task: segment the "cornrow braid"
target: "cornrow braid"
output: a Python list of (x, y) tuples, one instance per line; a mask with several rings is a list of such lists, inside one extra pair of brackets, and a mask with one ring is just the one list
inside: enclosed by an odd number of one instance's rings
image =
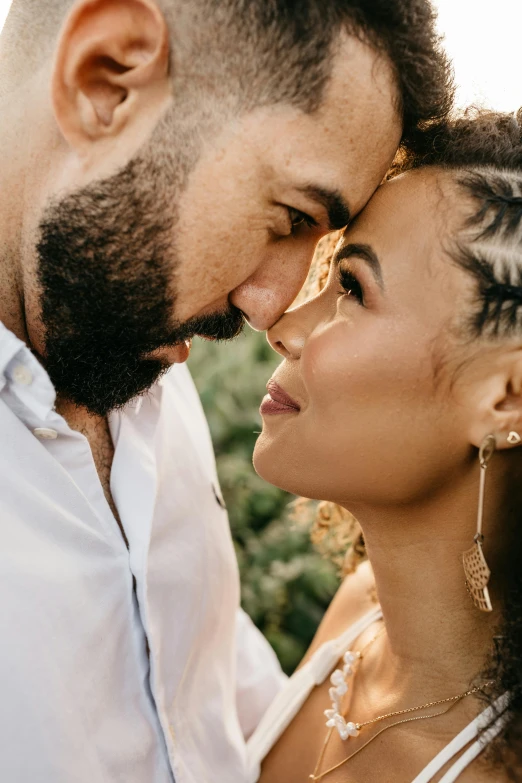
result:
[(506, 337), (522, 332), (522, 109), (515, 113), (499, 113), (470, 109), (463, 116), (432, 128), (416, 152), (401, 154), (389, 177), (422, 167), (435, 166), (455, 173), (456, 184), (473, 205), (471, 213), (467, 218), (457, 239), (448, 250), (456, 263), (473, 276), (476, 283), (476, 308), (467, 321), (471, 336)]
[(457, 263), (474, 277), (477, 284), (477, 298), (478, 308), (471, 316), (471, 327), (473, 336), (510, 337), (522, 332), (522, 177), (516, 173), (489, 169), (467, 172), (457, 178), (458, 184), (473, 201), (477, 208), (465, 221), (467, 241), (459, 240), (454, 256)]
[(469, 190), (475, 200), (479, 202), (479, 209), (477, 213), (469, 217), (467, 223), (470, 227), (474, 226), (481, 227), (477, 239), (484, 239), (496, 236), (514, 237), (520, 231), (522, 216), (522, 179), (511, 172), (497, 172), (491, 170), (474, 172), (460, 178), (458, 183)]
[(508, 337), (522, 334), (522, 268), (515, 265), (522, 262), (522, 251), (518, 259), (511, 254), (507, 254), (500, 249), (480, 246), (476, 248), (460, 244), (458, 252), (458, 263), (465, 270), (472, 274), (477, 283), (477, 294), (478, 310), (471, 315), (470, 322), (472, 336)]

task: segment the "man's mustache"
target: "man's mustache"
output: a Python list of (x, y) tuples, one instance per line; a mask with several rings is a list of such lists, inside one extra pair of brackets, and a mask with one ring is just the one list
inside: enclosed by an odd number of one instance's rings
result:
[(191, 339), (196, 336), (199, 336), (218, 341), (224, 341), (233, 339), (241, 334), (244, 328), (246, 321), (243, 312), (231, 304), (227, 310), (202, 316), (198, 316), (178, 325), (173, 331), (172, 338), (169, 343), (174, 344)]

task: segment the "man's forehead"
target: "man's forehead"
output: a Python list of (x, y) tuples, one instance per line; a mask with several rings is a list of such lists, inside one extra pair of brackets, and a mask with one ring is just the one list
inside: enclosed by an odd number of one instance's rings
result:
[[(332, 68), (332, 77), (326, 89), (323, 102), (317, 110), (310, 113), (288, 104), (258, 106), (234, 122), (233, 156), (238, 162), (240, 154), (246, 169), (253, 175), (252, 165), (257, 169), (258, 177), (268, 186), (298, 189), (320, 197), (323, 204), (328, 200), (332, 227), (338, 228), (347, 225), (351, 216), (361, 209), (386, 172), (400, 141), (402, 129), (395, 105), (394, 78), (379, 61), (379, 56), (367, 45), (354, 38), (348, 38), (334, 58), (341, 64)], [(361, 67), (353, 74), (355, 62)], [(347, 61), (343, 60), (347, 48)]]
[(318, 114), (334, 111), (360, 113), (368, 109), (371, 104), (376, 104), (384, 110), (398, 116), (399, 96), (399, 87), (393, 65), (384, 52), (379, 52), (368, 43), (352, 35), (342, 34), (332, 60), (331, 74), (326, 86), (322, 102), (318, 110)]

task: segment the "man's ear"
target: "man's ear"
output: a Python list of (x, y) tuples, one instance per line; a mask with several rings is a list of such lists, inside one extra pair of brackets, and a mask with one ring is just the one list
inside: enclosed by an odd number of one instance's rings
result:
[[(495, 436), (498, 449), (512, 448), (522, 444), (522, 348), (499, 353), (495, 357), (487, 356), (482, 364), (482, 379), (475, 378), (469, 404), (473, 405), (474, 414), (470, 430), (470, 442), (478, 448), (489, 433)], [(511, 434), (516, 433), (520, 438), (520, 442)]]
[(156, 123), (159, 113), (170, 96), (169, 65), (169, 31), (165, 20), (154, 0), (79, 0), (67, 18), (59, 38), (52, 76), (52, 98), (56, 120), (64, 137), (71, 146), (84, 155), (92, 144), (118, 135), (130, 125), (144, 124), (145, 117), (151, 130)]

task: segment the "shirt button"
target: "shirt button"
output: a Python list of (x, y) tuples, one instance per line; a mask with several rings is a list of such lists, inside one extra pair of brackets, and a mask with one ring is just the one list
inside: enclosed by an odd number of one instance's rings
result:
[(27, 386), (31, 384), (33, 379), (32, 374), (28, 368), (22, 364), (19, 364), (14, 367), (12, 374), (13, 380), (18, 384)]
[(48, 428), (37, 428), (33, 430), (33, 434), (38, 438), (44, 440), (53, 440), (57, 438), (58, 434), (56, 430)]

